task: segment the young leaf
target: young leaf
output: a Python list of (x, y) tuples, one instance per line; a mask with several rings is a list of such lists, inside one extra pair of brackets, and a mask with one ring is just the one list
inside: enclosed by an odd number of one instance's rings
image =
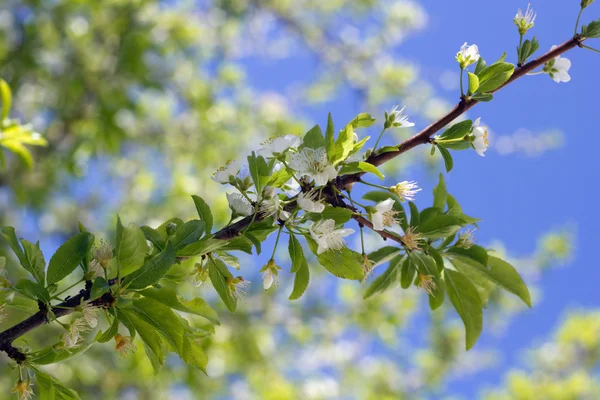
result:
[(401, 249), (397, 247), (391, 246), (385, 246), (369, 254), (368, 255), (368, 259), (373, 263), (373, 267), (383, 264), (389, 261), (400, 253)]
[(158, 364), (155, 368), (155, 373), (163, 365), (165, 358), (162, 341), (157, 329), (154, 325), (143, 318), (135, 312), (127, 309), (119, 310), (119, 312), (125, 315), (127, 319), (132, 326), (138, 333), (145, 345), (146, 353), (151, 360), (154, 359)]
[(294, 234), (290, 234), (288, 247), (290, 258), (292, 262), (291, 271), (293, 273), (298, 272), (305, 264), (307, 267), (307, 262), (301, 245), (297, 238), (296, 238)]
[(33, 366), (29, 366), (29, 369), (35, 374), (37, 385), (39, 388), (40, 399), (73, 400), (81, 400), (78, 394), (73, 390), (66, 387), (53, 377), (47, 374), (42, 372)]
[(469, 84), (469, 89), (468, 89), (470, 94), (477, 92), (478, 88), (479, 88), (480, 82), (478, 77), (475, 73), (468, 72)]
[(208, 358), (205, 352), (201, 346), (193, 340), (187, 336), (184, 337), (182, 359), (185, 363), (206, 373), (206, 366), (208, 362)]
[(359, 113), (350, 123), (350, 125), (355, 129), (360, 128), (364, 128), (372, 126), (376, 121), (376, 119), (369, 114), (367, 113)]
[(197, 241), (201, 238), (204, 231), (204, 222), (199, 220), (192, 220), (185, 223), (178, 228), (174, 236), (170, 241), (170, 242), (176, 250), (184, 247), (187, 245)]
[(416, 272), (416, 268), (408, 256), (404, 261), (402, 265), (400, 282), (403, 289), (409, 288), (412, 284), (414, 280)]
[[(160, 333), (177, 353), (181, 355), (183, 351), (183, 342), (184, 328), (179, 318), (170, 308), (155, 300), (150, 298), (143, 298), (134, 301), (131, 310), (139, 317), (152, 326), (152, 328)], [(136, 328), (141, 337), (143, 332)]]
[(532, 307), (530, 295), (526, 285), (519, 274), (513, 266), (501, 259), (493, 256), (489, 256), (488, 261), (488, 276), (493, 279), (493, 281), (508, 291), (514, 294), (523, 300), (530, 308)]
[(444, 211), (446, 204), (448, 196), (448, 192), (447, 191), (443, 174), (439, 173), (439, 181), (438, 185), (434, 188), (433, 192), (434, 198), (434, 207), (441, 209), (441, 211)]
[(339, 172), (339, 175), (345, 175), (357, 173), (362, 172), (368, 173), (372, 173), (378, 176), (382, 180), (384, 179), (384, 175), (379, 171), (377, 167), (369, 163), (360, 161), (361, 162), (355, 162), (343, 165)]
[(454, 125), (445, 131), (439, 138), (445, 140), (462, 138), (470, 132), (472, 128), (472, 120), (465, 120)]
[(120, 324), (119, 319), (115, 317), (112, 322), (109, 328), (104, 332), (98, 331), (97, 335), (96, 336), (95, 341), (99, 343), (106, 343), (113, 339), (118, 332), (119, 324)]
[(168, 243), (164, 250), (160, 253), (147, 260), (142, 267), (138, 269), (131, 274), (126, 276), (123, 281), (123, 285), (131, 289), (142, 289), (159, 281), (171, 268), (175, 261), (175, 252), (171, 243)]
[(452, 156), (450, 152), (442, 145), (438, 144), (437, 147), (444, 160), (446, 171), (449, 172), (453, 169), (453, 165), (454, 165)]
[(24, 255), (27, 262), (23, 267), (28, 270), (40, 285), (45, 286), (45, 271), (46, 263), (42, 252), (39, 246), (39, 242), (34, 244), (24, 239), (21, 239), (21, 244), (23, 245)]
[(477, 75), (479, 75), (482, 70), (487, 67), (487, 65), (483, 57), (480, 57), (476, 65), (474, 72)]
[(305, 135), (303, 141), (302, 146), (309, 148), (316, 149), (322, 147), (326, 147), (326, 142), (323, 136), (322, 131), (319, 125), (316, 125), (310, 129)]
[(329, 113), (328, 116), (328, 120), (325, 137), (326, 147), (328, 158), (330, 161), (334, 155), (334, 139), (335, 141), (334, 134), (334, 125), (331, 113)]
[(8, 118), (11, 107), (12, 99), (11, 91), (9, 85), (2, 79), (0, 79), (0, 94), (2, 109), (1, 107), (0, 120), (0, 124), (3, 120)]
[(363, 298), (366, 299), (372, 296), (377, 293), (380, 293), (385, 291), (394, 285), (398, 284), (399, 280), (402, 262), (404, 256), (400, 255), (391, 260), (388, 268), (380, 275), (375, 279), (364, 294)]
[(477, 92), (480, 93), (488, 93), (497, 89), (501, 86), (512, 76), (515, 67), (513, 64), (502, 62), (498, 62), (482, 70), (478, 75), (480, 81), (480, 85)]
[(600, 37), (600, 19), (594, 21), (587, 25), (582, 26), (582, 29), (581, 34), (582, 38), (596, 38)]
[(208, 262), (209, 276), (214, 287), (217, 292), (229, 310), (229, 311), (234, 312), (237, 306), (237, 298), (232, 293), (227, 283), (227, 279), (233, 278), (226, 266), (221, 260), (211, 257)]
[(354, 130), (351, 124), (348, 124), (345, 128), (341, 130), (336, 141), (334, 147), (333, 155), (330, 161), (335, 165), (344, 160), (345, 160), (354, 149)]
[(33, 281), (26, 279), (21, 279), (15, 284), (15, 288), (24, 294), (35, 299), (44, 303), (49, 303), (50, 299), (50, 295), (47, 289), (42, 284), (33, 282)]
[(85, 258), (91, 247), (94, 241), (94, 236), (86, 231), (75, 235), (65, 242), (55, 253), (50, 260), (47, 273), (47, 284), (50, 285), (58, 282), (73, 272), (81, 260)]
[(117, 223), (115, 249), (115, 259), (119, 266), (120, 276), (128, 275), (140, 267), (144, 262), (146, 255), (149, 251), (148, 245), (146, 239), (142, 230), (134, 224), (124, 227), (121, 222), (120, 217), (117, 217)]
[(361, 280), (364, 276), (362, 265), (363, 260), (362, 256), (346, 247), (343, 247), (340, 251), (330, 250), (318, 255), (319, 263), (332, 274), (340, 278), (355, 280)]
[(200, 219), (204, 222), (205, 227), (204, 229), (207, 234), (211, 233), (213, 225), (213, 216), (211, 210), (209, 206), (200, 196), (192, 195), (192, 197)]
[(326, 206), (322, 213), (309, 213), (309, 219), (313, 221), (318, 221), (322, 220), (333, 219), (336, 224), (343, 224), (351, 220), (353, 214), (352, 210), (347, 208), (339, 207)]
[(304, 263), (301, 263), (299, 268), (297, 269), (294, 281), (294, 285), (293, 290), (289, 297), (289, 300), (295, 300), (299, 298), (303, 295), (307, 288), (310, 280), (310, 274), (308, 266), (305, 259)]
[(171, 308), (179, 311), (204, 317), (213, 323), (219, 326), (220, 322), (217, 314), (202, 298), (196, 298), (192, 300), (186, 300), (177, 294), (175, 290), (164, 287), (159, 288), (152, 288), (146, 289), (140, 292), (143, 296), (154, 299)]
[(448, 269), (446, 269), (444, 274), (446, 283), (446, 289), (449, 298), (462, 320), (464, 324), (466, 332), (466, 350), (471, 349), (476, 342), (482, 330), (483, 322), (482, 304), (477, 290), (469, 280), (459, 272)]

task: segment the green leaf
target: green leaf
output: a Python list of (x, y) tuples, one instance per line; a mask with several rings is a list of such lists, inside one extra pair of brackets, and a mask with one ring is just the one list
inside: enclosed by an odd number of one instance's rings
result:
[(0, 94), (1, 102), (2, 106), (0, 116), (0, 123), (5, 119), (9, 117), (12, 101), (12, 97), (10, 88), (8, 84), (2, 79), (0, 79)]
[(380, 202), (387, 200), (389, 198), (396, 199), (396, 196), (391, 193), (392, 192), (384, 191), (377, 190), (375, 191), (370, 191), (363, 195), (363, 199), (379, 203)]
[(270, 177), (270, 169), (264, 158), (261, 156), (257, 156), (253, 151), (252, 154), (247, 157), (250, 175), (254, 183), (256, 192), (260, 194), (264, 186), (268, 181)]
[(405, 289), (409, 288), (412, 284), (415, 278), (416, 268), (413, 263), (409, 257), (407, 257), (402, 264), (401, 273), (400, 283), (402, 288)]
[(359, 113), (350, 123), (350, 124), (354, 129), (361, 128), (366, 128), (372, 126), (376, 121), (376, 119), (369, 114), (367, 113)]
[(204, 231), (204, 222), (199, 220), (192, 220), (185, 223), (178, 228), (174, 236), (170, 241), (170, 242), (176, 250), (184, 247), (187, 245), (197, 241), (201, 238)]
[(394, 258), (390, 263), (389, 267), (380, 275), (373, 281), (365, 293), (363, 297), (365, 299), (369, 298), (375, 294), (383, 292), (387, 290), (391, 287), (399, 283), (399, 279), (401, 271), (401, 264), (404, 256), (401, 255)]
[(288, 246), (288, 250), (290, 255), (290, 258), (292, 262), (291, 271), (293, 273), (298, 272), (305, 264), (307, 267), (307, 263), (302, 246), (294, 234), (290, 234)]
[(85, 345), (81, 345), (75, 348), (68, 349), (64, 348), (56, 350), (54, 345), (47, 347), (28, 356), (27, 362), (36, 365), (48, 365), (68, 360), (86, 352), (90, 348), (93, 343)]
[(434, 207), (438, 208), (442, 211), (444, 211), (446, 204), (448, 196), (448, 192), (447, 191), (443, 174), (439, 173), (439, 181), (438, 185), (434, 188), (433, 192), (434, 198)]
[(419, 212), (417, 207), (414, 203), (409, 201), (410, 215), (411, 219), (410, 220), (410, 226), (415, 227), (419, 225), (420, 221)]
[(400, 253), (401, 249), (397, 247), (389, 246), (385, 246), (369, 254), (368, 253), (368, 257), (369, 261), (374, 262), (373, 267), (383, 264), (389, 261)]
[(449, 172), (453, 169), (454, 162), (451, 153), (442, 145), (438, 144), (437, 147), (444, 160), (446, 171)]
[(205, 228), (204, 230), (207, 234), (211, 233), (213, 225), (213, 216), (211, 210), (209, 206), (200, 196), (192, 195), (192, 197), (200, 219), (204, 222)]
[(101, 343), (106, 343), (115, 337), (118, 332), (119, 324), (120, 324), (119, 319), (115, 317), (109, 328), (104, 332), (99, 331), (96, 337), (95, 341)]
[(455, 124), (444, 132), (440, 137), (440, 139), (448, 140), (453, 139), (463, 138), (465, 135), (469, 134), (472, 128), (472, 120), (466, 120)]
[(419, 228), (420, 233), (427, 238), (432, 239), (438, 239), (447, 237), (453, 235), (460, 230), (462, 221), (455, 217), (448, 215), (440, 214), (428, 220), (420, 225)]
[[(165, 358), (162, 341), (157, 329), (155, 325), (142, 316), (132, 310), (125, 309), (123, 310), (119, 310), (120, 313), (124, 313), (132, 326), (138, 333), (145, 345), (146, 353), (151, 360), (154, 359), (157, 364), (155, 367), (155, 373), (163, 365)], [(181, 334), (181, 338), (183, 339), (183, 334)]]
[(476, 74), (469, 72), (468, 71), (469, 85), (469, 89), (468, 89), (470, 94), (475, 93), (479, 87), (480, 83), (479, 78)]
[(160, 253), (147, 260), (142, 267), (125, 277), (123, 281), (123, 285), (130, 289), (142, 289), (159, 281), (171, 268), (175, 261), (175, 252), (171, 243), (168, 243), (164, 250)]
[(230, 312), (234, 312), (237, 306), (237, 298), (232, 293), (227, 283), (228, 278), (233, 278), (226, 266), (221, 260), (210, 257), (208, 262), (209, 276), (215, 289)]
[(463, 257), (469, 258), (483, 266), (487, 266), (489, 258), (487, 252), (483, 247), (477, 245), (473, 245), (467, 249), (462, 248), (458, 247), (453, 247), (448, 249), (447, 253), (451, 255), (457, 255)]
[(206, 373), (206, 366), (208, 362), (208, 358), (205, 352), (201, 346), (193, 340), (186, 336), (184, 337), (182, 358), (185, 363)]
[(8, 226), (4, 226), (0, 228), (0, 231), (19, 260), (21, 264), (25, 267), (26, 264), (28, 264), (28, 260), (23, 250), (20, 245), (16, 235), (15, 228)]
[(81, 260), (86, 257), (94, 241), (94, 236), (87, 232), (82, 232), (75, 235), (65, 242), (55, 253), (50, 260), (47, 273), (47, 284), (50, 285), (58, 282), (73, 272)]
[(341, 130), (335, 143), (333, 152), (334, 156), (330, 159), (331, 163), (335, 165), (342, 161), (346, 159), (354, 149), (355, 144), (354, 141), (354, 130), (351, 124), (348, 124), (345, 128)]
[(480, 57), (476, 65), (474, 72), (477, 75), (479, 75), (482, 70), (487, 67), (487, 65), (483, 57)]
[(317, 257), (320, 264), (332, 274), (340, 278), (355, 280), (361, 280), (364, 276), (362, 265), (363, 259), (360, 254), (351, 250), (344, 246), (340, 251), (330, 250), (321, 254)]
[(532, 40), (526, 40), (523, 44), (518, 53), (519, 59), (519, 63), (522, 64), (526, 63), (529, 58), (540, 48), (539, 43), (535, 36), (534, 36)]
[(90, 293), (90, 298), (92, 299), (96, 299), (98, 298), (110, 290), (110, 286), (104, 277), (98, 277), (94, 279)]
[(15, 284), (15, 288), (24, 294), (29, 296), (44, 303), (49, 303), (51, 297), (48, 291), (43, 284), (37, 283), (27, 279), (21, 279)]
[(20, 239), (23, 246), (24, 254), (25, 258), (28, 262), (23, 267), (28, 270), (40, 285), (45, 286), (45, 271), (46, 263), (42, 252), (39, 246), (39, 242), (34, 244), (24, 239)]
[[(183, 342), (184, 328), (178, 316), (167, 306), (153, 299), (145, 297), (134, 301), (131, 310), (139, 317), (149, 324), (162, 335), (176, 352), (181, 355), (183, 351)], [(142, 331), (136, 328), (141, 337)]]
[(30, 370), (35, 374), (37, 385), (39, 389), (40, 398), (44, 400), (81, 400), (78, 394), (73, 390), (66, 387), (53, 377), (47, 374), (42, 372), (33, 366), (29, 366)]
[(466, 350), (471, 349), (476, 342), (482, 330), (483, 322), (482, 304), (477, 290), (469, 280), (459, 272), (448, 269), (446, 269), (445, 273), (446, 291), (451, 302), (461, 318), (464, 324), (466, 332)]
[(228, 266), (232, 267), (238, 270), (240, 270), (241, 266), (239, 259), (239, 258), (233, 255), (226, 252), (220, 251), (216, 252), (220, 259), (225, 262)]
[(281, 188), (292, 178), (292, 174), (285, 168), (280, 170), (273, 173), (270, 177), (266, 184), (266, 186), (277, 188)]
[(133, 272), (143, 264), (147, 253), (150, 251), (143, 231), (134, 224), (129, 224), (126, 228), (122, 225), (120, 217), (117, 217), (116, 239), (115, 248), (115, 259), (119, 266), (120, 276), (124, 276)]
[(471, 259), (456, 256), (450, 258), (450, 260), (455, 269), (461, 273), (475, 286), (477, 290), (483, 305), (487, 304), (489, 298), (491, 293), (495, 288), (494, 284), (482, 271), (485, 267)]
[(486, 93), (494, 91), (500, 87), (512, 76), (515, 66), (512, 64), (503, 62), (499, 62), (483, 69), (478, 75), (480, 81), (480, 85), (477, 92), (480, 93)]
[(600, 19), (594, 21), (587, 25), (582, 26), (581, 34), (582, 38), (599, 38), (600, 36)]
[(305, 134), (302, 145), (304, 147), (315, 149), (322, 147), (326, 147), (326, 142), (323, 136), (322, 131), (319, 125), (315, 125)]
[(289, 297), (289, 300), (294, 300), (298, 299), (303, 295), (307, 288), (310, 280), (310, 274), (308, 266), (305, 259), (304, 263), (301, 263), (295, 274), (293, 290)]
[(334, 135), (335, 131), (334, 130), (334, 123), (332, 117), (330, 112), (328, 115), (328, 120), (325, 137), (326, 148), (328, 157), (330, 161), (334, 155), (334, 139), (335, 141)]
[(360, 161), (361, 162), (355, 162), (343, 165), (339, 172), (339, 175), (345, 175), (363, 172), (368, 173), (372, 173), (378, 176), (382, 180), (384, 179), (384, 175), (373, 165), (369, 163)]
[(343, 224), (351, 220), (353, 213), (353, 211), (347, 208), (338, 207), (326, 206), (322, 213), (309, 213), (308, 215), (310, 220), (315, 221), (325, 220), (329, 219), (333, 219), (336, 224)]
[(158, 250), (163, 250), (165, 246), (166, 241), (166, 237), (162, 235), (156, 230), (147, 226), (143, 226), (139, 229), (141, 229), (146, 239), (152, 243)]
[(523, 302), (532, 308), (530, 295), (526, 285), (517, 271), (512, 265), (501, 259), (493, 256), (489, 256), (487, 274), (493, 281), (508, 291), (514, 294), (523, 300)]
[[(472, 97), (473, 99), (478, 101), (481, 102), (488, 102), (493, 100), (493, 95), (489, 93), (481, 93), (473, 96)], [(468, 145), (467, 147), (464, 148), (468, 148)]]
[(431, 256), (418, 252), (411, 252), (409, 256), (413, 265), (414, 265), (420, 274), (432, 276), (434, 287), (431, 294), (428, 294), (431, 309), (434, 310), (443, 304), (444, 298), (444, 284), (440, 277), (440, 274), (435, 260)]
[(216, 325), (220, 324), (219, 318), (216, 312), (201, 298), (196, 298), (189, 301), (178, 295), (175, 290), (164, 287), (159, 288), (152, 288), (146, 289), (140, 292), (143, 296), (154, 299), (171, 308), (179, 311), (204, 317)]
[(33, 166), (33, 160), (32, 156), (30, 152), (20, 141), (14, 140), (6, 140), (6, 139), (2, 141), (1, 140), (0, 144), (18, 156), (26, 167), (30, 170)]

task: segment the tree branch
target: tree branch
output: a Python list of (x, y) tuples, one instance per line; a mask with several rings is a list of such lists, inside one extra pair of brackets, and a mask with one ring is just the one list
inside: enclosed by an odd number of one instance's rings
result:
[[(480, 102), (471, 98), (467, 98), (461, 100), (453, 109), (440, 119), (436, 121), (411, 138), (396, 146), (398, 150), (381, 154), (374, 153), (365, 161), (375, 166), (378, 166), (406, 152), (419, 145), (429, 143), (431, 137), (440, 130)], [(517, 67), (510, 79), (505, 82), (502, 86), (492, 92), (495, 93), (530, 72), (542, 66), (551, 60), (575, 47), (581, 47), (585, 39), (578, 35), (538, 58), (520, 67)], [(344, 176), (337, 179), (336, 184), (339, 189), (345, 189), (347, 186), (359, 181), (361, 176), (366, 173), (363, 172)]]
[[(478, 103), (478, 101), (467, 98), (462, 100), (449, 112), (439, 120), (433, 123), (418, 134), (398, 145), (396, 151), (380, 154), (373, 153), (366, 161), (376, 166), (380, 165), (419, 145), (430, 142), (430, 137)], [(20, 363), (25, 361), (26, 355), (12, 345), (13, 341), (30, 331), (48, 322), (46, 311), (40, 311), (18, 324), (0, 333), (0, 351), (4, 351), (9, 357)], [(517, 68), (510, 79), (494, 92), (499, 90), (556, 57), (577, 46), (581, 47), (583, 40), (580, 36), (576, 36), (535, 60)], [(215, 233), (213, 237), (220, 240), (230, 240), (241, 235), (243, 231), (253, 223), (263, 220), (264, 216), (259, 213), (257, 215), (246, 217), (233, 224), (226, 227)], [(57, 318), (68, 315), (83, 301), (88, 301), (91, 296), (91, 285), (86, 283), (86, 288), (81, 290), (79, 294), (52, 308), (52, 311)], [(347, 186), (359, 181), (363, 173), (358, 173), (337, 178), (334, 184), (338, 190), (344, 190)], [(340, 207), (352, 208), (338, 197), (332, 187), (328, 186), (323, 192), (328, 203)], [(110, 307), (114, 301), (112, 294), (107, 293), (99, 298), (92, 301), (91, 305), (97, 307)], [(384, 238), (393, 240), (402, 244), (401, 238), (387, 231), (375, 231)], [(361, 224), (373, 230), (372, 222), (358, 214), (352, 217)], [(297, 202), (293, 201), (286, 206), (286, 208), (295, 208)], [(117, 281), (112, 279), (109, 283), (113, 285)]]

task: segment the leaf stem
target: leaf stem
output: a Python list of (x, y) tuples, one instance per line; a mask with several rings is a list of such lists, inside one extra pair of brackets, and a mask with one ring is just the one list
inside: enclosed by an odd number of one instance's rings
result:
[(589, 46), (585, 45), (582, 44), (582, 47), (598, 53), (600, 53), (600, 50), (597, 49)]
[(284, 226), (285, 225), (280, 225), (276, 239), (276, 241), (273, 250), (270, 260), (274, 260), (275, 253), (278, 245), (282, 230)]
[(375, 152), (380, 141), (383, 135), (387, 128), (385, 126), (379, 135), (379, 136), (373, 148), (373, 152)]
[(464, 68), (461, 67), (460, 70), (460, 83), (461, 99), (465, 97), (464, 92), (463, 86), (463, 82)]
[(581, 8), (577, 18), (574, 32), (574, 36), (576, 37), (578, 33), (577, 32), (578, 30), (581, 17), (584, 10), (585, 9)]

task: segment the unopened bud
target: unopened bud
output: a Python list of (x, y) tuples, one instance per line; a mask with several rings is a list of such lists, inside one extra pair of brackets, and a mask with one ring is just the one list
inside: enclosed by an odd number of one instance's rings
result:
[(173, 234), (174, 234), (177, 229), (177, 224), (173, 223), (175, 222), (170, 222), (166, 227), (166, 232), (169, 236)]
[(262, 194), (263, 199), (272, 199), (276, 194), (276, 189), (270, 186), (267, 186), (263, 189)]
[(581, 3), (581, 8), (584, 9), (586, 8), (594, 2), (594, 0), (582, 0)]

